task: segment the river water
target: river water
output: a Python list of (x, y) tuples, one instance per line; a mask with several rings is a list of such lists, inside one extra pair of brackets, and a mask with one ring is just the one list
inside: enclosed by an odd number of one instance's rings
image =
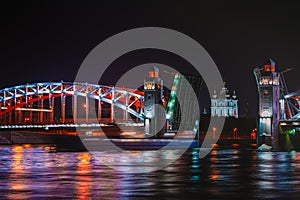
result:
[[(131, 171), (140, 167), (131, 165), (130, 160), (122, 163), (122, 156), (114, 152), (107, 152), (102, 154), (103, 157), (113, 157), (115, 161), (114, 168), (108, 167), (93, 156), (86, 152), (56, 152), (50, 151), (48, 146), (16, 145), (14, 146), (0, 146), (0, 199), (52, 199), (56, 198), (65, 199), (182, 199), (300, 199), (300, 153), (292, 152), (258, 152), (250, 148), (242, 148), (237, 145), (226, 147), (217, 147), (211, 151), (209, 155), (202, 159), (198, 159), (198, 149), (188, 151), (170, 165), (162, 169), (147, 173), (132, 173)], [(147, 166), (155, 168), (161, 160), (156, 158)], [(165, 157), (172, 157), (173, 151), (167, 151)], [(149, 151), (146, 156), (155, 156), (155, 152)], [(120, 169), (124, 166), (129, 167), (128, 171)], [(134, 155), (142, 152), (133, 152)]]

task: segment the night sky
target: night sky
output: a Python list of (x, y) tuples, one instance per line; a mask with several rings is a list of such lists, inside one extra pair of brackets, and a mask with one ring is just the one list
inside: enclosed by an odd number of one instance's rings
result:
[[(288, 67), (295, 69), (285, 75), (290, 92), (300, 89), (300, 67), (298, 59), (300, 55), (300, 13), (297, 5), (292, 2), (280, 1), (261, 1), (260, 3), (239, 1), (208, 1), (211, 3), (203, 3), (199, 1), (184, 3), (154, 1), (119, 1), (113, 1), (109, 4), (104, 1), (93, 3), (69, 1), (59, 2), (40, 2), (31, 3), (26, 1), (21, 4), (16, 3), (7, 5), (1, 3), (0, 10), (1, 19), (0, 38), (0, 70), (0, 88), (33, 82), (56, 81), (73, 81), (83, 60), (92, 49), (108, 37), (123, 31), (134, 28), (152, 26), (170, 28), (181, 32), (193, 38), (207, 50), (218, 67), (229, 89), (235, 89), (240, 100), (240, 114), (245, 115), (245, 106), (248, 101), (248, 116), (254, 117), (257, 112), (257, 91), (252, 71), (254, 67), (262, 67), (269, 57), (277, 62), (277, 69), (282, 70)], [(104, 81), (115, 81), (120, 74), (114, 72), (125, 71), (138, 64), (150, 62), (161, 62), (180, 69), (189, 64), (174, 55), (157, 51), (144, 51), (122, 56), (111, 67), (110, 78)]]

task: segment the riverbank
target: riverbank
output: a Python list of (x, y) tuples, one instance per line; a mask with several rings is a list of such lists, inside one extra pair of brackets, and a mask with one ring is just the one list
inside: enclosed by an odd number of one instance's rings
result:
[[(141, 134), (135, 134), (132, 132), (121, 133), (117, 132), (111, 132), (110, 134), (98, 133), (95, 135), (87, 135), (79, 137), (75, 132), (66, 132), (63, 134), (44, 132), (16, 131), (2, 131), (0, 134), (0, 144), (3, 145), (26, 144), (47, 144), (56, 146), (59, 151), (75, 151), (98, 150), (105, 150), (116, 149), (115, 146), (122, 149), (129, 150), (150, 150), (159, 149), (164, 147), (170, 149), (181, 149), (191, 147), (200, 147), (204, 139), (200, 136), (199, 140), (193, 140), (192, 132), (187, 131), (187, 132), (180, 134), (180, 137), (172, 138), (173, 137), (159, 138), (143, 138)], [(218, 145), (227, 146), (243, 146), (247, 148), (254, 147), (255, 141), (249, 139), (249, 138), (240, 136), (233, 138), (221, 136), (217, 141), (208, 135), (206, 139), (207, 143), (205, 144), (211, 144), (211, 147), (217, 147)]]

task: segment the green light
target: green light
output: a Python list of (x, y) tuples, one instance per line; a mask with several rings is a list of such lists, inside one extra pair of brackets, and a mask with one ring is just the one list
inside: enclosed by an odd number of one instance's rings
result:
[(286, 130), (285, 133), (291, 135), (295, 135), (295, 129), (289, 129), (291, 130)]
[(177, 73), (174, 78), (172, 89), (171, 91), (169, 100), (167, 106), (167, 112), (168, 118), (171, 122), (173, 119), (173, 113), (175, 105), (176, 99), (177, 88), (181, 77), (182, 76), (178, 73)]

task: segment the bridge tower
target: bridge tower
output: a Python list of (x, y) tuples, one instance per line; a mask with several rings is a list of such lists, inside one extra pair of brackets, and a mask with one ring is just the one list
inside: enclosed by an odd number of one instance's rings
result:
[(145, 134), (148, 138), (154, 136), (159, 133), (162, 129), (165, 123), (165, 117), (163, 120), (163, 111), (159, 108), (163, 108), (159, 105), (163, 106), (163, 101), (162, 103), (163, 95), (163, 81), (159, 76), (159, 70), (158, 68), (154, 66), (154, 71), (150, 71), (149, 73), (149, 77), (144, 81), (144, 111), (145, 121), (144, 119)]
[(276, 150), (278, 146), (278, 125), (280, 118), (280, 100), (281, 96), (280, 91), (280, 73), (275, 71), (275, 63), (273, 60), (269, 59), (267, 64), (265, 64), (263, 69), (259, 68), (254, 68), (254, 75), (256, 79), (258, 89), (259, 97), (259, 105), (258, 122), (257, 143), (258, 147), (264, 144), (271, 146)]

